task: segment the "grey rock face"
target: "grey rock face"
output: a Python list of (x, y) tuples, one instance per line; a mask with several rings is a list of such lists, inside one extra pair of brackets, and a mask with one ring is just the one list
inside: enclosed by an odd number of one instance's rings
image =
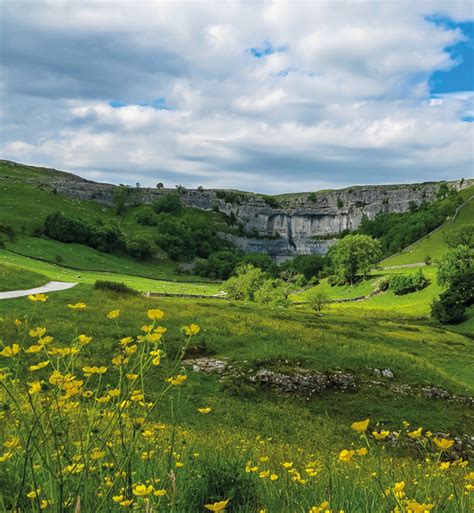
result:
[[(272, 206), (263, 197), (248, 193), (236, 193), (237, 199), (232, 199), (233, 190), (227, 195), (215, 190), (183, 190), (180, 194), (185, 205), (204, 210), (216, 210), (236, 219), (248, 236), (224, 235), (245, 252), (265, 252), (280, 260), (299, 254), (312, 254), (325, 253), (336, 240), (330, 235), (336, 235), (346, 230), (356, 230), (365, 216), (372, 220), (379, 212), (407, 212), (412, 204), (419, 205), (433, 200), (441, 183), (430, 182), (421, 184), (373, 186), (358, 186), (339, 190), (310, 193), (291, 194), (273, 197)], [(88, 181), (72, 175), (53, 175), (42, 178), (24, 178), (58, 193), (81, 200), (93, 200), (109, 206), (113, 204), (114, 185)], [(173, 191), (169, 189), (130, 188), (129, 203), (151, 203), (160, 197)], [(459, 189), (474, 184), (474, 180), (448, 182), (450, 186)]]

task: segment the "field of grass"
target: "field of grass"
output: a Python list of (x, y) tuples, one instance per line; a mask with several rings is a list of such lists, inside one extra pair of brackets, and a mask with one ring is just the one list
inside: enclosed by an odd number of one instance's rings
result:
[[(438, 511), (469, 511), (468, 497), (463, 495), (465, 469), (454, 464), (448, 473), (438, 468), (442, 452), (429, 453), (432, 443), (427, 435), (417, 450), (405, 433), (420, 426), (450, 436), (470, 431), (474, 418), (468, 405), (397, 393), (388, 386), (371, 386), (372, 367), (393, 369), (396, 384), (436, 385), (458, 394), (474, 393), (474, 340), (412, 321), (409, 317), (369, 311), (363, 314), (331, 307), (321, 318), (304, 308), (270, 309), (248, 304), (201, 300), (130, 297), (96, 291), (88, 283), (50, 296), (45, 303), (33, 304), (25, 298), (0, 302), (0, 328), (6, 340), (17, 340), (24, 351), (35, 339), (28, 334), (31, 326), (45, 326), (53, 339), (47, 347), (72, 347), (69, 341), (83, 333), (93, 338), (70, 362), (68, 355), (52, 361), (48, 368), (28, 373), (28, 383), (44, 381), (38, 396), (47, 402), (57, 389), (51, 376), (53, 368), (63, 368), (81, 377), (85, 394), (82, 398), (74, 389), (61, 400), (56, 419), (46, 412), (39, 431), (26, 415), (38, 410), (19, 409), (18, 435), (21, 443), (16, 446), (9, 429), (0, 430), (8, 472), (1, 477), (3, 505), (18, 501), (27, 512), (38, 507), (25, 494), (41, 486), (40, 499), (67, 504), (61, 511), (74, 511), (78, 493), (86, 511), (121, 511), (126, 506), (111, 497), (129, 498), (140, 511), (148, 500), (157, 511), (198, 512), (207, 504), (229, 499), (229, 512), (307, 512), (327, 500), (338, 510), (389, 512), (399, 503), (406, 507), (392, 492), (395, 483), (405, 481), (407, 498), (436, 504)], [(185, 341), (180, 327), (196, 323), (202, 328), (189, 342), (184, 355), (224, 358), (243, 368), (265, 367), (287, 373), (300, 366), (313, 370), (353, 372), (360, 382), (354, 391), (329, 390), (310, 399), (283, 396), (257, 388), (237, 374), (222, 384), (218, 375), (191, 372), (172, 362)], [(158, 322), (168, 330), (159, 346), (164, 352), (160, 366), (143, 364), (149, 342), (138, 343), (138, 352), (130, 352), (141, 377), (130, 389), (121, 368), (110, 361), (119, 350), (118, 340), (126, 336), (137, 338), (151, 308), (159, 308), (167, 314)], [(58, 441), (49, 435), (41, 446), (30, 445), (24, 437), (30, 432), (40, 440), (50, 431), (50, 422), (68, 432), (60, 459), (42, 462), (41, 455), (54, 454)], [(46, 359), (48, 355), (22, 352), (17, 362), (0, 354), (0, 367), (15, 370)], [(92, 404), (117, 388), (125, 397), (144, 392), (147, 402), (130, 400), (125, 417), (118, 399)], [(400, 432), (397, 444), (377, 442), (370, 433), (374, 429)], [(372, 422), (367, 439), (350, 429), (351, 422), (367, 418)], [(106, 366), (105, 375), (82, 379), (86, 365)], [(21, 484), (21, 465), (28, 453), (34, 460), (36, 471), (26, 468), (26, 483)], [(164, 378), (179, 373), (188, 376), (183, 385), (167, 386)], [(351, 455), (346, 462), (339, 453), (366, 447), (368, 456)], [(140, 495), (141, 483), (160, 493)], [(87, 303), (85, 310), (70, 310), (67, 304)], [(113, 309), (120, 312), (115, 320), (105, 316)], [(212, 408), (208, 415), (197, 411), (203, 407)], [(447, 496), (456, 493), (457, 501), (450, 503)], [(61, 483), (54, 482), (53, 475), (63, 475)], [(410, 427), (400, 429), (403, 421), (409, 421)], [(20, 386), (6, 379), (6, 386)], [(59, 384), (57, 399), (64, 394)]]
[(48, 280), (44, 275), (30, 270), (5, 263), (0, 263), (0, 292), (3, 291), (34, 288), (45, 284)]
[[(440, 260), (447, 250), (446, 245), (443, 240), (444, 234), (454, 226), (461, 226), (468, 223), (472, 223), (474, 218), (474, 199), (470, 199), (459, 211), (454, 221), (449, 221), (440, 228), (403, 252), (388, 258), (380, 264), (384, 266), (393, 266), (424, 262), (426, 257), (430, 256), (432, 260)], [(473, 187), (471, 187), (462, 192), (471, 196), (474, 192)]]
[(125, 284), (141, 292), (148, 292), (182, 294), (209, 295), (210, 296), (217, 294), (221, 291), (221, 284), (212, 282), (206, 283), (183, 282), (170, 280), (166, 281), (124, 274), (118, 274), (113, 272), (97, 271), (76, 270), (65, 268), (55, 264), (36, 260), (4, 250), (0, 250), (0, 263), (6, 263), (13, 264), (24, 269), (28, 269), (45, 276), (50, 280), (85, 283), (93, 284), (96, 280), (104, 280), (120, 282)]
[(211, 280), (189, 274), (178, 274), (175, 263), (164, 258), (145, 261), (137, 261), (125, 255), (117, 255), (100, 252), (92, 248), (79, 244), (58, 242), (47, 238), (25, 237), (4, 244), (7, 249), (25, 256), (29, 256), (42, 259), (62, 266), (85, 270), (104, 271), (127, 275), (133, 275), (152, 278), (179, 281), (195, 281), (206, 282)]

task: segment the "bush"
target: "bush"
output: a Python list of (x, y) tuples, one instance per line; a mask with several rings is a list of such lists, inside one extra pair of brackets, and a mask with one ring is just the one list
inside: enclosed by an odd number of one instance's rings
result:
[(287, 286), (281, 279), (268, 279), (263, 282), (260, 288), (256, 290), (254, 296), (255, 302), (268, 305), (285, 307), (289, 305)]
[(156, 214), (164, 213), (175, 214), (179, 214), (182, 209), (182, 204), (179, 192), (175, 192), (173, 193), (169, 193), (164, 195), (155, 201), (152, 206), (153, 209)]
[(136, 214), (135, 218), (138, 224), (142, 226), (156, 226), (157, 222), (156, 215), (151, 207), (145, 207)]
[(329, 300), (328, 296), (325, 292), (321, 291), (311, 291), (307, 296), (309, 307), (315, 311), (315, 312), (320, 313), (327, 304)]
[(231, 277), (224, 283), (223, 288), (227, 293), (229, 298), (237, 300), (248, 301), (254, 301), (257, 290), (261, 288), (267, 278), (266, 274), (260, 269), (255, 267), (251, 264), (247, 264), (239, 267), (236, 272), (236, 275)]
[(207, 260), (203, 259), (198, 260), (195, 266), (194, 271), (196, 274), (213, 279), (227, 280), (232, 275), (239, 261), (238, 255), (231, 251), (219, 251), (210, 255)]
[(117, 225), (113, 224), (108, 225), (96, 224), (76, 218), (71, 216), (67, 216), (61, 212), (55, 212), (47, 216), (45, 222), (44, 233), (49, 237), (53, 239), (68, 243), (77, 243), (86, 245), (103, 252), (126, 251), (126, 246), (125, 236), (122, 231)]
[(396, 295), (403, 295), (420, 290), (426, 287), (430, 282), (424, 275), (422, 271), (418, 270), (415, 274), (409, 275), (395, 275), (390, 279), (389, 288)]
[(145, 260), (150, 259), (153, 253), (153, 249), (152, 245), (148, 239), (142, 238), (131, 239), (127, 244), (127, 253), (133, 258), (137, 260)]
[(441, 323), (444, 324), (457, 324), (463, 321), (465, 317), (465, 303), (460, 293), (456, 290), (448, 289), (449, 290), (440, 295), (438, 300), (433, 301), (431, 308), (431, 316)]
[(97, 290), (107, 291), (127, 295), (138, 295), (139, 293), (138, 291), (132, 288), (121, 282), (116, 282), (105, 280), (97, 280), (94, 285), (94, 288)]
[(329, 264), (329, 259), (327, 256), (319, 255), (298, 255), (291, 259), (284, 262), (280, 265), (280, 270), (285, 271), (292, 270), (299, 274), (303, 274), (306, 279), (309, 280), (314, 277), (319, 275), (325, 266)]

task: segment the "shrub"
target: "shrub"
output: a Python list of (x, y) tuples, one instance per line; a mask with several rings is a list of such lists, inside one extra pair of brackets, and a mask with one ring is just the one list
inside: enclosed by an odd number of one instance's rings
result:
[(280, 270), (285, 271), (292, 270), (297, 273), (303, 274), (306, 279), (309, 280), (314, 277), (319, 275), (325, 266), (329, 264), (329, 259), (327, 256), (319, 255), (298, 255), (293, 258), (284, 262), (280, 266)]
[(175, 192), (173, 193), (169, 193), (164, 195), (158, 199), (153, 203), (152, 208), (156, 214), (164, 213), (175, 214), (179, 214), (182, 209), (182, 204), (179, 192)]
[(150, 259), (153, 253), (153, 249), (152, 245), (148, 239), (142, 237), (133, 239), (127, 242), (127, 253), (133, 258), (137, 260), (145, 260)]
[(261, 288), (267, 278), (264, 272), (260, 269), (255, 267), (251, 264), (247, 264), (239, 267), (236, 272), (236, 275), (228, 279), (224, 284), (224, 289), (227, 293), (229, 298), (238, 300), (249, 301), (254, 301), (256, 291)]
[(94, 285), (95, 290), (100, 290), (112, 292), (120, 294), (129, 295), (138, 295), (139, 293), (138, 291), (132, 288), (121, 282), (116, 282), (105, 280), (97, 280)]
[(281, 279), (267, 279), (262, 284), (255, 292), (254, 295), (255, 302), (262, 304), (285, 307), (289, 305), (287, 286)]
[(441, 294), (438, 300), (433, 301), (431, 308), (431, 316), (441, 323), (444, 324), (457, 324), (463, 321), (465, 317), (465, 304), (461, 294), (455, 290), (447, 289), (449, 290)]
[(138, 224), (142, 226), (156, 226), (157, 222), (156, 215), (151, 207), (145, 207), (136, 214), (135, 218)]
[(328, 296), (325, 292), (316, 290), (310, 292), (307, 297), (310, 308), (314, 310), (316, 313), (320, 313), (327, 304), (329, 300)]
[(395, 295), (403, 295), (420, 290), (426, 287), (430, 282), (424, 275), (422, 271), (418, 270), (415, 274), (409, 275), (397, 275), (393, 276), (390, 280), (389, 289), (394, 292)]

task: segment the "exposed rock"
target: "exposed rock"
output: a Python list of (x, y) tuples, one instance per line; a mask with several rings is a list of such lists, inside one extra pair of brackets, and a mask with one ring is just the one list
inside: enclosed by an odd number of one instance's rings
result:
[(185, 360), (183, 363), (186, 365), (191, 366), (194, 372), (203, 372), (208, 374), (213, 373), (217, 373), (221, 374), (225, 371), (228, 366), (227, 362), (223, 360), (216, 359), (205, 357), (200, 358)]
[[(227, 196), (216, 190), (182, 190), (181, 195), (182, 201), (188, 206), (206, 210), (217, 210), (236, 219), (251, 236), (224, 235), (246, 252), (265, 252), (280, 260), (298, 254), (313, 254), (324, 253), (335, 240), (332, 236), (347, 230), (356, 230), (365, 216), (372, 220), (379, 212), (407, 212), (413, 203), (418, 205), (435, 197), (440, 184), (435, 182), (419, 184), (370, 186), (359, 186), (338, 190), (293, 194), (273, 197), (272, 207), (265, 198), (255, 194), (227, 191)], [(116, 185), (92, 182), (70, 174), (53, 171), (33, 178), (25, 177), (21, 180), (37, 184), (41, 187), (80, 200), (92, 200), (111, 206)], [(169, 189), (129, 188), (129, 203), (151, 203), (163, 195), (175, 192)], [(460, 189), (474, 184), (474, 180), (448, 182), (453, 188)], [(15, 180), (15, 177), (1, 176), (1, 180)]]
[(383, 377), (389, 379), (394, 379), (394, 375), (390, 368), (386, 368), (381, 370), (376, 368), (374, 368), (373, 371), (374, 375), (375, 375), (378, 377)]

